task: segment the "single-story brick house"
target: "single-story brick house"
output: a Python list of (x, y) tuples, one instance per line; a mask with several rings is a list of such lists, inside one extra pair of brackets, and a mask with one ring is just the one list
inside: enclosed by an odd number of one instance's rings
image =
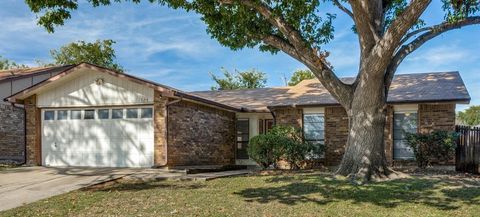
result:
[[(86, 63), (82, 63), (65, 69), (57, 75), (6, 98), (9, 103), (25, 105), (26, 117), (26, 152), (27, 164), (51, 166), (132, 167), (250, 164), (246, 148), (251, 137), (267, 131), (275, 124), (287, 124), (302, 128), (306, 140), (325, 146), (325, 151), (319, 161), (329, 165), (338, 164), (342, 156), (348, 133), (348, 120), (345, 111), (316, 80), (306, 80), (293, 87), (280, 87), (240, 90), (187, 92), (153, 82)], [(456, 104), (469, 104), (470, 96), (458, 72), (396, 75), (388, 97), (388, 108), (387, 125), (385, 130), (386, 152), (389, 161), (412, 158), (412, 154), (406, 147), (403, 140), (403, 130), (424, 132), (435, 129), (454, 130)], [(352, 78), (345, 78), (344, 82), (351, 82)]]

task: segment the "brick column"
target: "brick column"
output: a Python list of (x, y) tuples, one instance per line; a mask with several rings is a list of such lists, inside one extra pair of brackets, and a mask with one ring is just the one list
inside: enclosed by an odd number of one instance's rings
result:
[(168, 97), (162, 97), (160, 92), (156, 91), (154, 93), (154, 166), (165, 166), (167, 163), (167, 154), (166, 150), (167, 142), (167, 109)]
[(342, 160), (345, 149), (347, 143), (349, 126), (347, 113), (343, 107), (325, 107), (325, 163), (328, 165), (338, 165)]
[(25, 100), (26, 124), (26, 128), (25, 132), (26, 136), (26, 164), (31, 166), (36, 165), (41, 165), (42, 162), (41, 157), (41, 114), (40, 110), (36, 105), (36, 95), (33, 95)]

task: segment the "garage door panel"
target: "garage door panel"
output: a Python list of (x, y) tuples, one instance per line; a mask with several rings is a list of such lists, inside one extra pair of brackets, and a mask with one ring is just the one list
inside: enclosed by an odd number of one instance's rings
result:
[(42, 121), (42, 157), (44, 165), (51, 166), (78, 166), (101, 167), (149, 167), (153, 165), (153, 133), (154, 131), (152, 119), (111, 119), (111, 115), (108, 119), (72, 120), (54, 120)]

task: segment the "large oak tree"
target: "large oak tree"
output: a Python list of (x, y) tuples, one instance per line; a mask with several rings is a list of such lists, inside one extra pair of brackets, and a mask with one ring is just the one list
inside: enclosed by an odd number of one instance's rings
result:
[[(478, 0), (442, 0), (445, 17), (443, 22), (427, 27), (420, 18), (432, 0), (217, 0), (150, 0), (150, 2), (165, 5), (175, 9), (183, 9), (200, 14), (202, 19), (207, 25), (207, 32), (222, 44), (234, 50), (250, 47), (255, 47), (263, 51), (275, 53), (281, 51), (298, 60), (311, 70), (323, 85), (348, 112), (350, 131), (345, 154), (337, 173), (367, 180), (373, 177), (385, 176), (389, 174), (384, 151), (384, 131), (387, 94), (396, 69), (405, 58), (428, 41), (448, 31), (474, 24), (480, 24), (480, 4)], [(332, 3), (354, 21), (354, 31), (358, 36), (360, 47), (360, 62), (355, 82), (351, 84), (344, 83), (338, 78), (328, 60), (328, 52), (322, 49), (322, 45), (327, 43), (335, 36), (332, 21), (336, 15), (321, 12), (327, 3)], [(77, 0), (50, 0), (46, 1), (26, 0), (32, 11), (40, 14), (39, 24), (45, 26), (48, 31), (53, 31), (55, 26), (64, 24), (64, 20), (70, 18), (71, 12), (78, 7)], [(94, 6), (102, 6), (109, 5), (113, 2), (122, 2), (127, 0), (86, 0)], [(140, 2), (140, 0), (130, 0), (134, 2)]]

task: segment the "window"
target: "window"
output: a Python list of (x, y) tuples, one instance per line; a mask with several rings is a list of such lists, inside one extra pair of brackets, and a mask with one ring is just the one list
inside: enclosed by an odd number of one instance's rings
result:
[(95, 111), (93, 110), (84, 110), (84, 119), (92, 119), (96, 118), (94, 117), (95, 115)]
[(151, 108), (142, 108), (141, 111), (141, 118), (152, 118), (153, 116), (153, 109)]
[[(304, 114), (303, 119), (304, 126), (303, 127), (304, 133), (304, 137), (305, 141), (310, 142), (314, 144), (319, 148), (323, 146), (324, 146), (324, 114), (320, 113), (316, 113), (318, 114)], [(317, 157), (323, 157), (323, 153), (316, 153)]]
[(67, 120), (68, 118), (68, 110), (61, 110), (57, 111), (57, 120)]
[(237, 131), (236, 135), (237, 139), (236, 138), (237, 143), (236, 148), (236, 153), (237, 159), (249, 159), (247, 149), (249, 141), (249, 120), (247, 119), (238, 119), (236, 123), (236, 131)]
[(417, 114), (414, 110), (414, 112), (397, 112), (394, 114), (393, 139), (394, 144), (393, 151), (393, 155), (394, 159), (414, 159), (414, 155), (413, 150), (407, 145), (406, 138), (406, 132), (413, 133), (417, 133)]
[(81, 110), (71, 110), (71, 119), (75, 119), (76, 120), (81, 119)]
[(109, 109), (100, 109), (96, 111), (98, 112), (97, 113), (98, 119), (108, 119), (109, 117)]
[(259, 119), (259, 123), (258, 127), (259, 131), (259, 134), (264, 134), (270, 131), (273, 127), (273, 123), (274, 123), (273, 119)]
[(138, 109), (136, 108), (129, 108), (131, 109), (127, 109), (127, 118), (138, 118)]
[(112, 109), (112, 119), (122, 119), (123, 117), (123, 109)]
[(44, 114), (44, 120), (54, 120), (54, 118), (55, 112), (53, 111), (45, 111)]

